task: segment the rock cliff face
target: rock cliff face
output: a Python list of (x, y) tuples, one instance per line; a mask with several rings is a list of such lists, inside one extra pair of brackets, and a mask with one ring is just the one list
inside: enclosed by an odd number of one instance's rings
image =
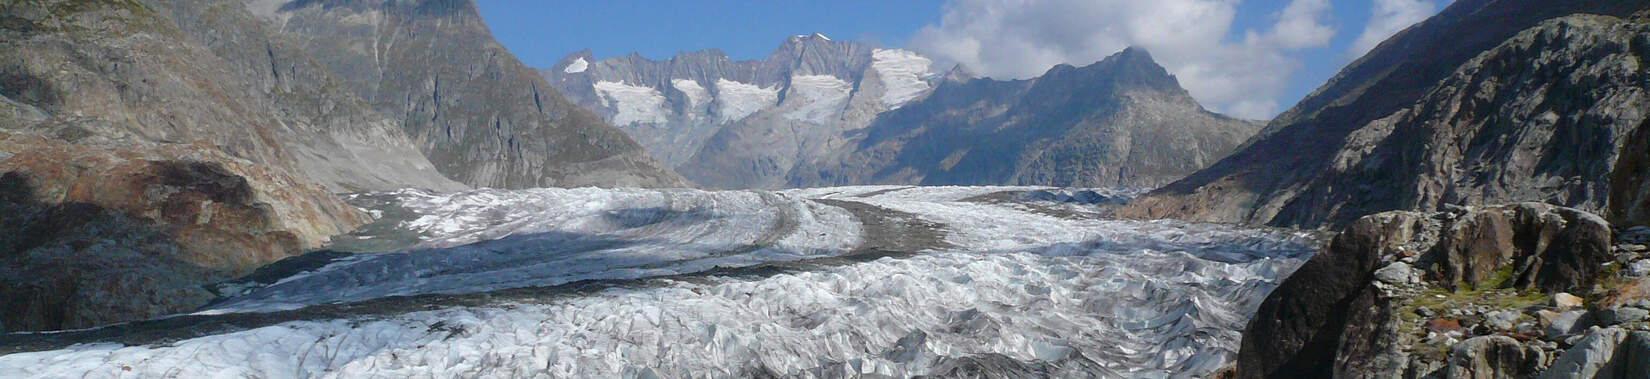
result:
[(1602, 212), (1609, 202), (1610, 178), (1629, 133), (1642, 124), (1650, 107), (1647, 30), (1645, 23), (1621, 18), (1648, 7), (1643, 1), (1463, 0), (1385, 42), (1266, 127), (1258, 137), (1226, 159), (1136, 201), (1124, 215), (1310, 227), (1345, 225), (1363, 215), (1386, 210), (1435, 210), (1446, 204), (1485, 204), (1520, 201), (1544, 201)]
[(247, 0), (244, 5), (311, 54), (327, 72), (340, 79), (340, 86), (364, 99), (374, 109), (394, 119), (444, 175), (471, 186), (509, 188), (599, 186), (684, 187), (682, 178), (647, 157), (638, 144), (590, 113), (568, 103), (537, 72), (525, 66), (493, 38), (471, 0), (299, 0), (295, 1)]
[[(6, 231), (1, 234), (0, 295), (7, 308), (6, 329), (47, 329), (87, 326), (159, 315), (199, 306), (209, 297), (201, 285), (314, 247), (367, 221), (366, 215), (338, 199), (330, 191), (416, 187), (436, 189), (462, 188), (437, 174), (393, 125), (363, 108), (351, 109), (353, 94), (329, 92), (324, 74), (313, 81), (271, 82), (270, 60), (288, 53), (244, 12), (204, 12), (211, 7), (181, 0), (177, 2), (100, 2), (46, 1), (14, 2), (0, 7), (0, 171), (6, 178)], [(244, 41), (262, 41), (257, 56), (228, 54), (220, 37)], [(203, 24), (224, 30), (221, 35), (203, 31)], [(203, 10), (202, 14), (178, 13), (184, 8)]]
[[(1440, 213), (1388, 212), (1360, 218), (1267, 296), (1245, 332), (1236, 364), (1237, 377), (1529, 377), (1540, 372), (1551, 374), (1609, 363), (1613, 354), (1592, 352), (1583, 339), (1601, 338), (1589, 326), (1645, 329), (1643, 310), (1615, 304), (1588, 311), (1580, 309), (1582, 299), (1567, 294), (1593, 292), (1595, 285), (1613, 285), (1629, 274), (1614, 273), (1615, 260), (1640, 261), (1639, 254), (1611, 248), (1611, 227), (1600, 217), (1580, 210), (1535, 203), (1456, 209)], [(1618, 333), (1608, 352), (1628, 334), (1622, 329), (1604, 333)], [(1638, 359), (1650, 359), (1649, 351)]]
[(684, 52), (661, 62), (633, 55), (596, 61), (588, 50), (572, 54), (541, 73), (574, 102), (599, 114), (645, 145), (650, 153), (690, 179), (707, 186), (725, 188), (770, 188), (783, 186), (792, 167), (814, 160), (842, 144), (845, 133), (865, 128), (880, 112), (897, 108), (928, 93), (939, 76), (931, 71), (932, 61), (909, 51), (877, 48), (851, 41), (834, 41), (825, 36), (817, 34), (788, 37), (771, 55), (761, 60), (733, 61), (718, 50)]
[(927, 97), (882, 115), (865, 131), (853, 133), (845, 146), (822, 159), (792, 171), (790, 186), (865, 184), (982, 185), (1004, 184), (1093, 187), (1116, 186), (1152, 187), (1176, 180), (1224, 156), (1254, 133), (1259, 125), (1207, 112), (1143, 49), (1131, 48), (1086, 67), (1057, 66), (1039, 78), (1015, 81), (950, 77)]

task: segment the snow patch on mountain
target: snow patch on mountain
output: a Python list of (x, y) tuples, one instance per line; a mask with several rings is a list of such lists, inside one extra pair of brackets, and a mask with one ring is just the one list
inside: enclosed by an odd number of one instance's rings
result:
[(796, 75), (791, 78), (789, 95), (786, 99), (787, 102), (797, 102), (801, 104), (783, 116), (787, 119), (817, 123), (824, 123), (840, 113), (850, 94), (852, 87), (848, 82), (830, 75)]
[(612, 120), (613, 125), (622, 126), (640, 123), (647, 124), (660, 124), (668, 121), (665, 97), (657, 90), (651, 87), (633, 86), (621, 82), (601, 81), (592, 85), (599, 96), (603, 106), (614, 110), (615, 114)]
[(589, 62), (582, 57), (577, 57), (574, 61), (570, 63), (564, 68), (563, 73), (578, 73), (586, 71), (588, 68)]
[(724, 79), (718, 79), (715, 85), (717, 92), (716, 99), (721, 122), (726, 123), (740, 120), (777, 103), (779, 90), (778, 86), (764, 88), (756, 85)]
[(873, 57), (872, 68), (877, 72), (885, 87), (885, 91), (881, 99), (890, 109), (894, 109), (920, 96), (928, 90), (930, 85), (923, 79), (931, 74), (930, 67), (933, 61), (910, 51), (897, 49), (878, 49), (873, 51)]

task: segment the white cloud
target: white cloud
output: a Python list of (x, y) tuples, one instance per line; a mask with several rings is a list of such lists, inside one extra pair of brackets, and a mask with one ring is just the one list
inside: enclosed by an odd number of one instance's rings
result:
[(1353, 56), (1362, 56), (1382, 42), (1397, 32), (1429, 17), (1437, 11), (1437, 7), (1431, 0), (1373, 0), (1371, 8), (1371, 16), (1363, 31), (1349, 49), (1348, 53)]
[(1286, 89), (1290, 75), (1301, 63), (1287, 56), (1288, 51), (1326, 45), (1336, 30), (1326, 22), (1330, 5), (1329, 0), (1294, 0), (1272, 18), (1275, 23), (1265, 30), (1248, 30), (1239, 41), (1230, 41), (1238, 0), (952, 0), (945, 8), (940, 24), (925, 27), (914, 36), (911, 47), (926, 54), (961, 64), (985, 76), (1006, 79), (1038, 76), (1055, 64), (1087, 65), (1131, 45), (1146, 48), (1201, 102), (1212, 109), (1247, 118), (1270, 118), (1279, 111), (1276, 98)]

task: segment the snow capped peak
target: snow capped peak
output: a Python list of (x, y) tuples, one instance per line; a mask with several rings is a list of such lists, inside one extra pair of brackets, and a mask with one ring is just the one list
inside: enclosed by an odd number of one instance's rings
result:
[(578, 73), (586, 71), (588, 68), (589, 63), (582, 57), (577, 57), (574, 61), (570, 63), (564, 68), (563, 73)]
[(821, 33), (816, 32), (811, 36), (818, 38), (828, 41), (832, 40), (831, 39)]

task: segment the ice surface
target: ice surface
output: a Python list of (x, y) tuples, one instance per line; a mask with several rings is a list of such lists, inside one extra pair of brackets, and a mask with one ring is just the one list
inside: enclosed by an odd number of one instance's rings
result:
[(787, 119), (817, 123), (825, 123), (839, 112), (846, 102), (851, 90), (851, 86), (848, 82), (830, 75), (794, 75), (791, 80), (790, 94), (787, 98), (787, 104), (793, 101), (800, 102), (799, 106), (784, 115)]
[[(935, 187), (865, 186), (768, 192), (598, 189), (482, 190), (444, 195), (405, 190), (392, 195), (419, 216), (402, 225), (424, 235), (418, 248), (335, 264), (223, 303), (218, 311), (256, 310), (411, 293), (451, 293), (554, 283), (578, 277), (655, 277), (657, 283), (539, 299), (338, 320), (298, 321), (151, 346), (77, 345), (60, 350), (0, 355), (0, 377), (159, 376), (397, 377), (412, 376), (691, 377), (771, 374), (808, 376), (913, 375), (946, 373), (974, 362), (993, 362), (984, 374), (1125, 377), (1206, 375), (1227, 362), (1236, 350), (1240, 330), (1266, 293), (1306, 258), (1316, 243), (1307, 233), (1167, 221), (1116, 221), (1046, 211), (1048, 204), (1076, 207), (1101, 206), (1066, 198), (1128, 196), (1132, 191), (1077, 191), (1032, 187)], [(767, 274), (673, 279), (662, 274), (842, 254), (869, 240), (879, 227), (834, 204), (858, 203), (892, 216), (917, 217), (939, 229), (947, 243), (906, 255)]]
[(629, 85), (621, 82), (599, 81), (592, 86), (599, 95), (603, 106), (608, 107), (614, 110), (613, 125), (630, 125), (638, 123), (649, 124), (663, 123), (668, 121), (665, 97), (655, 88)]
[(738, 121), (767, 107), (776, 104), (778, 100), (778, 87), (760, 87), (756, 85), (724, 79), (718, 79), (715, 85), (717, 91), (716, 98), (719, 105), (718, 110), (720, 121), (724, 123)]
[(409, 251), (365, 257), (302, 274), (213, 307), (209, 312), (286, 310), (314, 304), (358, 301), (388, 296), (467, 293), (521, 287), (557, 285), (580, 280), (641, 278), (843, 254), (859, 243), (860, 229), (848, 212), (784, 194), (748, 191), (643, 190), (582, 188), (578, 189), (480, 190), (441, 195), (406, 190), (397, 193), (402, 206), (422, 216), (403, 225), (427, 238)]
[(929, 75), (929, 71), (932, 61), (911, 51), (896, 49), (878, 49), (873, 51), (873, 59), (872, 68), (877, 72), (885, 87), (885, 91), (881, 99), (891, 109), (897, 108), (907, 102), (923, 94), (929, 89), (929, 84), (922, 79)]
[(567, 65), (564, 69), (564, 73), (578, 73), (583, 72), (587, 70), (589, 65), (588, 61), (581, 57), (578, 57), (572, 62)]

